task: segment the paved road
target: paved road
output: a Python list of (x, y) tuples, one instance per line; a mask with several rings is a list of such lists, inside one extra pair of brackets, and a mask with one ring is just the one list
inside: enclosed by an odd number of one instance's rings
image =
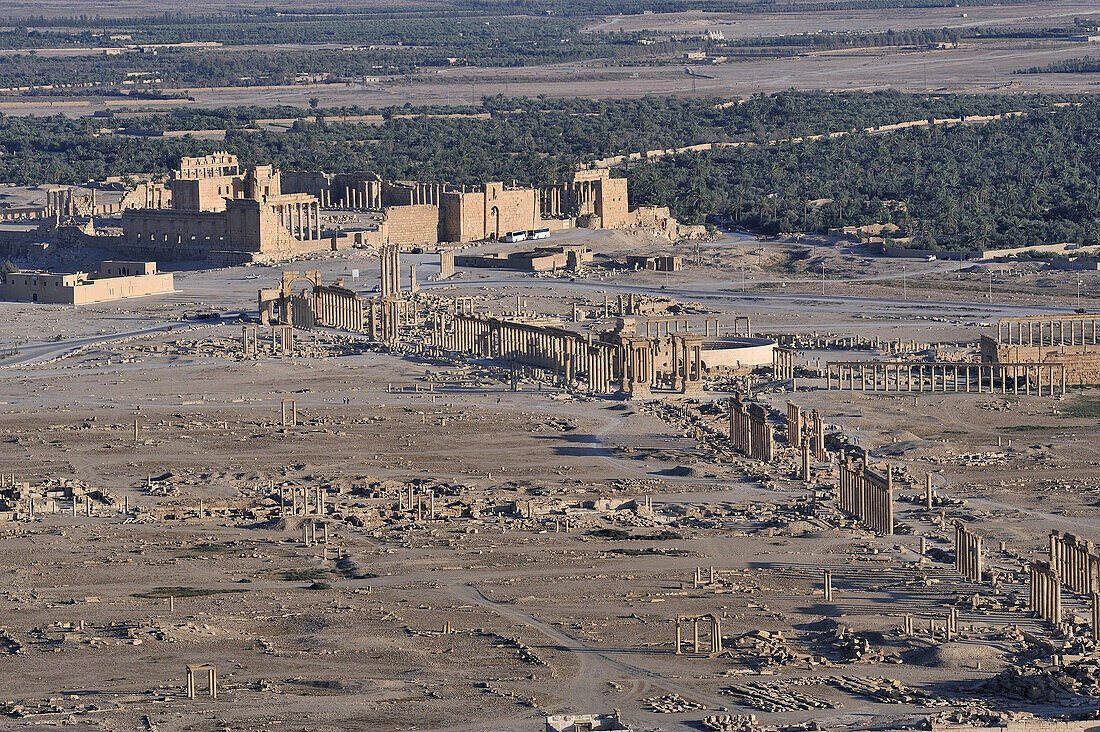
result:
[(201, 321), (152, 326), (133, 330), (54, 341), (42, 341), (23, 344), (0, 344), (0, 350), (7, 351), (17, 348), (19, 352), (12, 357), (0, 357), (0, 368), (6, 367), (30, 365), (49, 361), (69, 354), (85, 346), (94, 345), (116, 341), (132, 337), (164, 332), (170, 329), (175, 332), (191, 330), (200, 325), (208, 325), (236, 319), (242, 314), (232, 313)]

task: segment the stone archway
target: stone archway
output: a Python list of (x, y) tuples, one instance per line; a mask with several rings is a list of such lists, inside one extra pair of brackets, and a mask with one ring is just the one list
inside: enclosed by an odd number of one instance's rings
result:
[[(310, 272), (305, 276), (301, 276), (295, 273), (290, 277), (284, 276), (280, 296), (278, 300), (279, 312), (276, 322), (302, 328), (308, 328), (313, 327), (314, 323), (312, 302), (316, 288), (320, 283), (319, 276), (314, 278)], [(305, 283), (297, 294), (293, 288), (300, 283)]]
[(486, 237), (492, 239), (497, 239), (500, 235), (500, 215), (499, 208), (495, 206), (490, 208), (487, 223)]

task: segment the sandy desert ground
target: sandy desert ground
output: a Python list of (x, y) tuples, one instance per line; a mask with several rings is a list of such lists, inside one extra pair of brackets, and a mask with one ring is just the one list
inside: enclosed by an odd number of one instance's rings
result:
[[(0, 471), (35, 484), (68, 484), (88, 491), (90, 509), (59, 498), (55, 512), (0, 526), (5, 591), (0, 603), (4, 727), (65, 726), (88, 729), (365, 729), (537, 730), (543, 714), (619, 710), (636, 729), (689, 730), (712, 714), (756, 714), (757, 727), (891, 729), (964, 707), (1051, 714), (1090, 708), (1095, 699), (1054, 695), (1023, 701), (980, 689), (980, 683), (1064, 641), (1027, 612), (1023, 562), (1043, 556), (1050, 528), (1096, 534), (1097, 394), (1075, 391), (1064, 397), (828, 392), (811, 372), (822, 359), (871, 357), (874, 352), (800, 350), (797, 393), (759, 382), (757, 398), (782, 412), (788, 399), (822, 412), (831, 431), (899, 471), (898, 533), (877, 537), (838, 512), (824, 465), (814, 486), (795, 479), (787, 452), (769, 469), (730, 452), (722, 381), (701, 397), (623, 403), (525, 380), (516, 392), (490, 364), (403, 355), (344, 333), (301, 333), (298, 356), (242, 358), (238, 313), (253, 316), (256, 288), (274, 282), (278, 268), (180, 271), (175, 295), (79, 308), (1, 304), (5, 347), (19, 350), (0, 361)], [(676, 273), (595, 272), (555, 277), (461, 270), (452, 282), (435, 282), (429, 254), (422, 257), (423, 298), (476, 297), (480, 309), (501, 312), (520, 294), (529, 310), (554, 316), (626, 291), (684, 302), (692, 322), (750, 314), (754, 331), (912, 340), (963, 351), (999, 316), (1072, 311), (1076, 294), (1067, 279), (1009, 266), (995, 267), (992, 301), (987, 267), (965, 263), (908, 263), (902, 300), (900, 263), (822, 244), (815, 253), (827, 266), (826, 295), (797, 243), (761, 243), (734, 235), (699, 246), (700, 262)], [(673, 654), (673, 617), (686, 613), (719, 615), (727, 654)], [(988, 581), (969, 583), (951, 565), (954, 518), (985, 536)], [(372, 288), (377, 259), (342, 253), (295, 264), (333, 277), (361, 267), (363, 293)], [(279, 486), (326, 491), (323, 517), (290, 516), (279, 510)], [(218, 666), (220, 698), (184, 698), (184, 665), (210, 662)], [(596, 231), (586, 241), (603, 254), (663, 249), (649, 240)], [(931, 512), (915, 501), (931, 471), (940, 498)], [(281, 426), (280, 401), (295, 398), (299, 425)], [(302, 524), (310, 520), (327, 542), (302, 543)], [(822, 569), (833, 570), (835, 598), (821, 598)], [(941, 628), (953, 606), (961, 629), (948, 641)], [(223, 312), (221, 321), (179, 320), (207, 309)], [(900, 633), (904, 613), (916, 615), (917, 635)], [(1085, 601), (1066, 595), (1066, 606), (1085, 616)], [(1100, 283), (1085, 279), (1086, 306)], [(528, 515), (527, 505), (565, 507)]]

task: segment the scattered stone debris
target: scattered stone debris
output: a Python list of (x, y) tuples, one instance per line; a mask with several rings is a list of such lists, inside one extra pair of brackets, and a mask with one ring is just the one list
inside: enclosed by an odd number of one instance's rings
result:
[[(901, 663), (902, 659), (896, 655), (884, 653), (881, 649), (873, 648), (869, 639), (865, 635), (855, 632), (853, 628), (837, 624), (834, 628), (812, 631), (808, 634), (814, 644), (826, 646), (830, 650), (831, 660), (838, 662), (853, 663), (857, 662), (866, 663)], [(825, 624), (832, 624), (830, 620)]]
[(880, 677), (832, 676), (822, 678), (821, 681), (853, 695), (861, 696), (880, 703), (903, 704), (926, 706), (944, 706), (950, 703), (948, 699), (923, 692), (907, 686), (901, 682)]
[(743, 665), (758, 671), (787, 665), (800, 661), (810, 661), (814, 658), (808, 653), (794, 651), (781, 632), (755, 630), (740, 636), (728, 644), (724, 655), (739, 662)]
[(759, 729), (755, 715), (712, 715), (704, 718), (701, 723), (703, 729), (715, 732), (754, 732)]
[(657, 712), (669, 714), (674, 713), (682, 713), (698, 709), (705, 709), (704, 705), (694, 702), (676, 694), (669, 694), (663, 696), (646, 698), (643, 701), (649, 710)]
[(549, 665), (540, 657), (535, 652), (532, 648), (523, 644), (516, 638), (509, 638), (493, 633), (482, 630), (477, 632), (482, 636), (494, 640), (497, 648), (511, 648), (517, 650), (519, 659), (524, 663), (541, 666)]
[(933, 728), (939, 725), (963, 725), (980, 728), (1001, 726), (1010, 721), (1034, 717), (1027, 713), (994, 711), (979, 703), (969, 702), (957, 709), (944, 710), (927, 720)]
[(816, 709), (832, 709), (842, 706), (827, 700), (789, 689), (791, 684), (779, 682), (772, 684), (760, 682), (750, 682), (745, 684), (723, 688), (722, 692), (733, 697), (737, 704), (771, 713), (778, 713)]
[(1033, 662), (1024, 666), (1010, 666), (991, 678), (973, 685), (971, 690), (976, 693), (1032, 703), (1045, 703), (1069, 706), (1095, 705), (1100, 697), (1100, 658), (1084, 658), (1067, 662), (1049, 663)]

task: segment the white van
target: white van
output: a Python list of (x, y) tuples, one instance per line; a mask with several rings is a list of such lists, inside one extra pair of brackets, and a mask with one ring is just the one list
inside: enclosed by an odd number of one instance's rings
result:
[(503, 240), (505, 242), (521, 242), (527, 240), (528, 236), (527, 232), (523, 230), (519, 231), (508, 232), (504, 235)]
[(527, 238), (533, 240), (548, 239), (551, 233), (549, 228), (542, 228), (538, 229), (527, 230)]

